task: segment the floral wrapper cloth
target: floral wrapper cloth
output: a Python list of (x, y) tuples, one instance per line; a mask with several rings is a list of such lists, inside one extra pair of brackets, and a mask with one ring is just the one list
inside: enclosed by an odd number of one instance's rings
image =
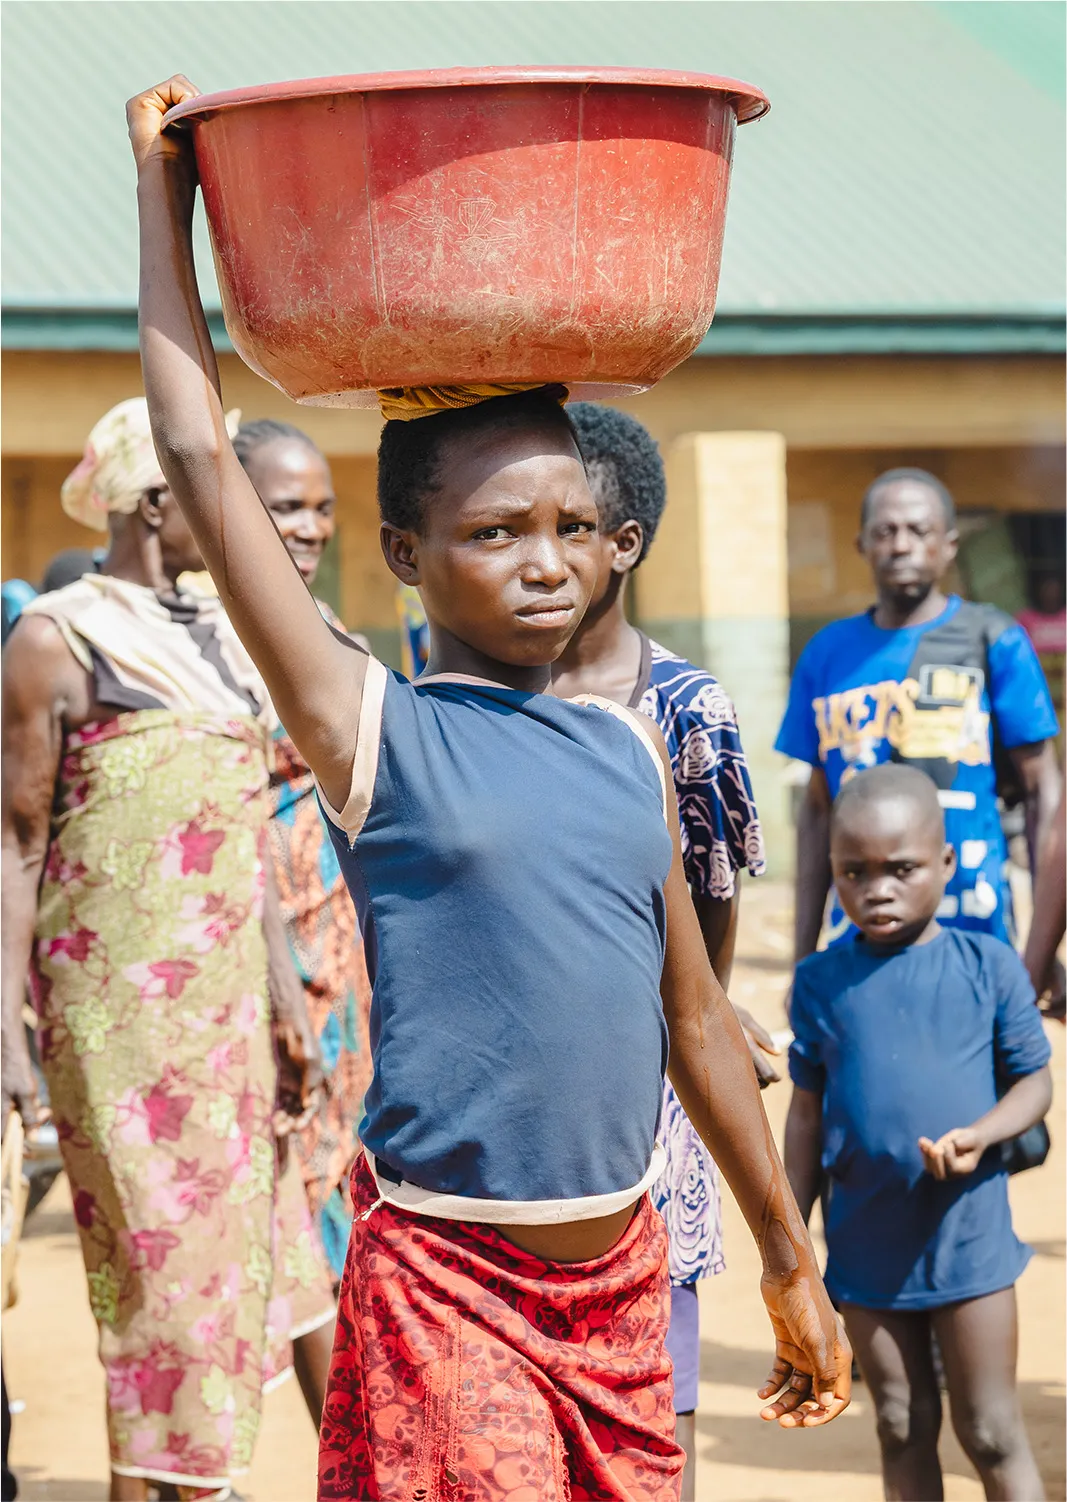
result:
[(263, 1383), (289, 1365), (284, 1345), (294, 1326), (324, 1321), (333, 1313), (330, 1287), (297, 1172), (281, 1194), (271, 1128), (277, 1078), (268, 1016), (266, 948), (262, 930), (267, 783), (263, 728), (251, 717), (185, 716), (161, 709), (126, 713), (68, 736), (62, 761), (50, 848), (40, 893), (32, 978), (39, 1018), (41, 1055), (70, 1184), (106, 1380), (112, 1469), (121, 1474), (190, 1485), (222, 1485), (248, 1467), (258, 1426)]

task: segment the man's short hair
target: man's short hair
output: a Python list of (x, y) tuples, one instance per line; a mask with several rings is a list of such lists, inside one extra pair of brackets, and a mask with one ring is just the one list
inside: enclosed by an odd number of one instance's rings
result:
[(578, 402), (569, 405), (567, 409), (576, 430), (578, 441), (601, 517), (602, 531), (614, 534), (626, 521), (635, 520), (643, 527), (643, 545), (637, 563), (643, 561), (653, 540), (666, 503), (666, 485), (664, 467), (658, 446), (643, 424), (625, 412), (599, 403)]
[(862, 499), (860, 524), (862, 530), (869, 522), (874, 498), (878, 491), (889, 485), (900, 482), (909, 482), (920, 484), (934, 493), (940, 503), (946, 531), (955, 530), (957, 518), (954, 498), (944, 483), (931, 473), (921, 468), (901, 467), (888, 470), (879, 475), (868, 487)]

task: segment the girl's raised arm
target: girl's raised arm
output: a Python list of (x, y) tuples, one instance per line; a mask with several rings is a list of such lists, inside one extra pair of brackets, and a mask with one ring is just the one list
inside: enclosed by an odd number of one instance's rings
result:
[(314, 771), (328, 800), (338, 808), (347, 803), (367, 657), (354, 643), (327, 627), (274, 525), (234, 453), (226, 431), (217, 365), (196, 283), (191, 234), (197, 168), (187, 132), (161, 133), (162, 118), (171, 106), (200, 92), (180, 75), (130, 100), (126, 116), (137, 166), (140, 237), (140, 343), (144, 381), (156, 448), (165, 476), (193, 532), (228, 614), (264, 679), (284, 725)]

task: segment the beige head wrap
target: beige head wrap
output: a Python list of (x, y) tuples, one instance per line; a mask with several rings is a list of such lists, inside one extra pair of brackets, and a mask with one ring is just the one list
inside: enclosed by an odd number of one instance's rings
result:
[[(145, 491), (167, 485), (154, 448), (147, 404), (142, 396), (120, 402), (96, 423), (89, 436), (82, 460), (65, 480), (61, 489), (61, 504), (67, 516), (95, 530), (106, 531), (109, 514), (133, 514)], [(240, 411), (234, 411), (226, 415), (227, 430), (232, 438), (240, 422)]]

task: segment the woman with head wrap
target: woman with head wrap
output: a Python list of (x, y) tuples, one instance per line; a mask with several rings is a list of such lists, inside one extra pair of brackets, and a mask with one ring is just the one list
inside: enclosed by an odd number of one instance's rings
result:
[(315, 1331), (326, 1350), (333, 1314), (331, 1287), (296, 1171), (280, 1172), (274, 1137), (312, 1106), (317, 1066), (301, 990), (287, 956), (267, 854), (269, 711), (256, 672), (215, 599), (182, 592), (179, 577), (202, 566), (197, 549), (158, 467), (143, 398), (122, 403), (100, 420), (61, 495), (67, 513), (111, 535), (101, 570), (28, 604), (5, 651), (3, 683), (3, 1095), (31, 1124), (38, 1114), (19, 1014), (28, 969), (38, 1009), (41, 1055), (73, 1198), (107, 1383), (113, 1499), (144, 1499), (148, 1482), (175, 1484), (183, 1496), (228, 1496), (231, 1477), (248, 1468), (264, 1384), (287, 1369), (289, 1338)]

